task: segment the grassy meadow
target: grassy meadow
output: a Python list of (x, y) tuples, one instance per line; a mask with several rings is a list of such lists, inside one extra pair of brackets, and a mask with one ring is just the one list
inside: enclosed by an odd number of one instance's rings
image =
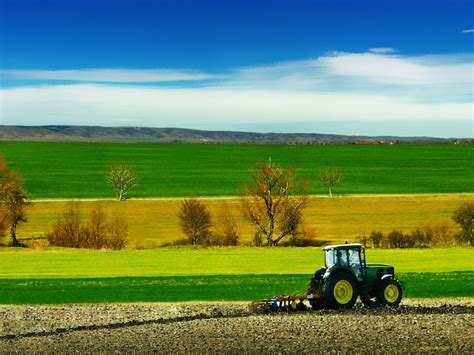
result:
[[(425, 225), (447, 224), (453, 232), (457, 228), (450, 218), (454, 210), (461, 203), (474, 200), (472, 145), (341, 145), (319, 146), (265, 145), (191, 145), (7, 142), (0, 142), (0, 152), (4, 154), (12, 169), (18, 171), (22, 177), (29, 198), (38, 199), (25, 210), (29, 221), (18, 228), (18, 235), (26, 244), (42, 248), (0, 248), (0, 304), (107, 302), (126, 302), (256, 300), (279, 294), (303, 293), (312, 274), (322, 263), (323, 254), (320, 248), (254, 248), (242, 246), (231, 248), (156, 247), (182, 237), (176, 215), (180, 198), (156, 200), (134, 199), (123, 202), (109, 200), (81, 202), (82, 213), (86, 215), (99, 204), (109, 217), (122, 216), (128, 221), (130, 234), (128, 248), (121, 251), (78, 250), (47, 247), (45, 237), (68, 202), (39, 199), (96, 198), (111, 197), (112, 193), (105, 184), (104, 176), (109, 163), (116, 161), (129, 161), (140, 177), (140, 186), (132, 193), (132, 197), (169, 197), (198, 196), (217, 197), (204, 199), (212, 214), (215, 224), (219, 227), (219, 214), (224, 208), (232, 211), (240, 228), (242, 244), (249, 243), (255, 229), (241, 217), (238, 199), (231, 197), (239, 194), (243, 185), (249, 178), (248, 169), (260, 161), (270, 158), (281, 165), (297, 169), (299, 175), (311, 181), (310, 191), (313, 195), (326, 193), (315, 181), (320, 167), (339, 166), (344, 172), (344, 184), (335, 191), (338, 195), (334, 198), (313, 196), (305, 214), (305, 225), (315, 230), (317, 240), (336, 243), (351, 240), (375, 230), (386, 232), (396, 229), (406, 232)], [(404, 287), (406, 297), (472, 297), (474, 293), (474, 255), (471, 248), (454, 247), (429, 249), (367, 250), (367, 261), (393, 264)]]
[[(400, 197), (391, 196), (343, 197), (327, 198), (313, 197), (309, 206), (305, 212), (305, 224), (316, 232), (316, 238), (321, 241), (340, 242), (356, 240), (358, 236), (370, 234), (374, 230), (385, 232), (397, 229), (407, 232), (425, 225), (447, 224), (453, 231), (458, 230), (451, 218), (454, 209), (462, 203), (474, 200), (474, 195), (416, 195)], [(97, 202), (87, 201), (81, 202), (82, 213), (86, 215), (96, 206), (101, 206), (108, 216), (123, 216), (129, 224), (129, 248), (152, 248), (183, 237), (176, 214), (180, 205), (180, 200), (129, 200), (124, 202), (112, 201), (103, 201)], [(30, 237), (40, 241), (51, 229), (53, 224), (66, 207), (67, 202), (35, 202), (27, 210), (29, 221), (18, 228), (19, 237), (27, 242)], [(213, 215), (215, 225), (219, 224), (220, 211), (225, 208), (235, 215), (242, 236), (241, 243), (245, 244), (250, 242), (255, 230), (254, 226), (248, 223), (242, 216), (238, 199), (204, 200)]]
[(320, 167), (335, 166), (342, 168), (344, 175), (344, 184), (335, 191), (340, 194), (433, 193), (449, 193), (474, 192), (473, 165), (473, 145), (436, 144), (372, 145), (252, 145), (224, 144), (220, 145), (190, 144), (132, 144), (76, 143), (12, 142), (0, 142), (0, 152), (4, 153), (12, 169), (18, 171), (24, 179), (25, 188), (30, 198), (56, 198), (109, 197), (113, 195), (106, 185), (104, 177), (108, 164), (115, 161), (127, 161), (134, 167), (140, 178), (140, 186), (131, 194), (136, 197), (181, 196), (221, 196), (238, 195), (243, 183), (248, 180), (248, 169), (258, 162), (270, 158), (281, 165), (296, 168), (299, 174), (312, 182), (309, 193), (314, 194), (326, 193), (315, 181)]
[[(138, 251), (128, 250), (118, 252), (62, 249), (56, 248), (40, 250), (5, 249), (0, 251), (2, 266), (0, 270), (0, 303), (46, 303), (97, 302), (158, 302), (204, 300), (256, 300), (282, 294), (304, 293), (311, 275), (323, 262), (323, 254), (319, 248), (202, 248), (180, 247)], [(393, 264), (404, 287), (406, 297), (468, 297), (474, 295), (474, 255), (469, 248), (439, 248), (433, 249), (381, 250), (367, 250), (368, 262), (381, 262)]]

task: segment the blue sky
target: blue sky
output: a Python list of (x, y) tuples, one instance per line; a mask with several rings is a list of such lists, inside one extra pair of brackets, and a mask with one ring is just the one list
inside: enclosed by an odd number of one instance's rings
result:
[(175, 126), (192, 128), (395, 135), (473, 136), (473, 74), (474, 6), (472, 1), (456, 0), (382, 0), (192, 1), (48, 0), (42, 1), (0, 0), (0, 123), (25, 125), (72, 124), (115, 126)]

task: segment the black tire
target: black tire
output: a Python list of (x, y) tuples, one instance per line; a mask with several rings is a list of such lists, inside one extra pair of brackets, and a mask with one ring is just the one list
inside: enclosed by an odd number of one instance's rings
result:
[(330, 278), (325, 289), (324, 298), (329, 308), (338, 309), (349, 309), (353, 307), (357, 299), (358, 295), (358, 291), (357, 282), (355, 278), (351, 275), (347, 273), (343, 272), (339, 272), (331, 277)]
[(388, 278), (381, 281), (377, 298), (381, 305), (386, 305), (392, 307), (397, 307), (400, 303), (402, 299), (403, 295), (402, 287), (398, 280), (390, 278)]

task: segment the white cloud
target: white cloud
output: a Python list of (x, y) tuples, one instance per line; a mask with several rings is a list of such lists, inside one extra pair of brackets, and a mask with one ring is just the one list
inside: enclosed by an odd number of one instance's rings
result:
[(389, 47), (374, 47), (369, 49), (369, 52), (376, 53), (392, 53), (396, 51), (393, 48)]
[[(314, 59), (281, 63), (275, 65), (241, 69), (235, 74), (234, 80), (257, 84), (267, 81), (272, 82), (291, 79), (296, 83), (296, 78), (302, 81), (302, 86), (306, 87), (309, 80), (313, 81), (313, 86), (326, 84), (330, 90), (341, 83), (358, 85), (371, 83), (382, 84), (392, 84), (412, 86), (416, 85), (447, 84), (472, 84), (472, 75), (474, 68), (473, 55), (443, 56), (417, 56), (407, 57), (387, 54), (334, 52), (329, 55), (319, 57)], [(373, 88), (378, 91), (378, 86)]]
[(462, 31), (460, 32), (462, 33), (474, 33), (474, 29), (467, 29)]
[(135, 83), (158, 82), (183, 81), (190, 81), (212, 79), (219, 77), (212, 74), (196, 71), (157, 69), (146, 70), (128, 69), (78, 69), (76, 70), (2, 70), (0, 73), (9, 79), (46, 80), (76, 81), (95, 82), (120, 82)]
[[(242, 124), (308, 122), (339, 120), (405, 121), (412, 120), (440, 121), (445, 120), (473, 120), (473, 54), (409, 56), (373, 52), (357, 53), (334, 52), (323, 56), (306, 60), (283, 62), (265, 66), (237, 68), (219, 75), (190, 71), (96, 69), (72, 71), (26, 71), (25, 77), (48, 81), (53, 79), (62, 80), (90, 81), (88, 83), (65, 85), (39, 85), (28, 87), (12, 87), (0, 89), (0, 123), (30, 125), (41, 124), (126, 125), (192, 127), (230, 122)], [(131, 86), (117, 83), (124, 82), (176, 81), (191, 80), (197, 84), (195, 88), (143, 86)], [(16, 78), (21, 77), (23, 71), (15, 71)], [(212, 83), (199, 81), (213, 77)], [(110, 84), (96, 84), (102, 81)]]
[(338, 120), (371, 120), (381, 122), (385, 120), (424, 120), (429, 121), (453, 118), (460, 120), (472, 119), (473, 104), (469, 103), (421, 103), (410, 99), (376, 95), (362, 95), (346, 93), (318, 93), (212, 87), (213, 88), (171, 89), (129, 86), (81, 84), (2, 89), (0, 93), (4, 103), (0, 109), (3, 124), (28, 125), (63, 124), (98, 125), (183, 126), (196, 126), (196, 124), (257, 123), (312, 122)]
[(339, 76), (356, 76), (380, 83), (391, 84), (438, 84), (461, 83), (472, 83), (472, 77), (468, 74), (471, 74), (474, 67), (473, 62), (444, 64), (426, 60), (422, 57), (403, 57), (391, 55), (383, 55), (371, 53), (341, 53), (333, 56), (323, 57), (319, 59), (320, 63), (328, 69), (330, 73)]

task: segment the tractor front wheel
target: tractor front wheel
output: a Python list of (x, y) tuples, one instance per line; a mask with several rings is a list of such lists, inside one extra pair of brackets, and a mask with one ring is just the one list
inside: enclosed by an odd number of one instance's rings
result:
[(402, 297), (403, 292), (400, 284), (398, 280), (394, 279), (383, 279), (380, 285), (378, 299), (382, 305), (387, 305), (392, 307), (396, 307), (400, 304)]
[(325, 289), (325, 300), (330, 308), (337, 309), (349, 309), (353, 307), (356, 301), (358, 296), (357, 283), (353, 276), (343, 272), (340, 272), (329, 279), (327, 286)]

